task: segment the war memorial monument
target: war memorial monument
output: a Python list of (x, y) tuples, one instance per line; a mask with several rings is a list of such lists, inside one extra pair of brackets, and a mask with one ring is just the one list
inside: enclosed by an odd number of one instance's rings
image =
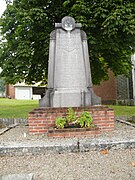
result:
[(108, 130), (113, 130), (114, 126), (114, 112), (110, 109), (101, 105), (101, 98), (95, 95), (92, 88), (92, 83), (90, 65), (88, 48), (87, 39), (86, 33), (81, 29), (82, 25), (79, 23), (75, 23), (74, 18), (67, 16), (62, 19), (61, 23), (55, 23), (55, 30), (51, 32), (50, 37), (49, 53), (48, 74), (48, 88), (45, 95), (39, 102), (39, 108), (34, 110), (29, 113), (29, 129), (30, 133), (37, 134), (44, 133), (48, 133), (48, 129), (55, 126), (55, 120), (58, 115), (63, 117), (66, 113), (68, 107), (73, 107), (76, 112), (79, 112), (87, 110), (92, 114), (94, 122), (98, 126), (100, 132)]

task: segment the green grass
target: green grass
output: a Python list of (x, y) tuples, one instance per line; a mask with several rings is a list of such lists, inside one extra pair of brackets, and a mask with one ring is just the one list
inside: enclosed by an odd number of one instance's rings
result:
[[(0, 98), (0, 118), (26, 118), (28, 117), (28, 113), (35, 108), (39, 107), (38, 106), (38, 101), (36, 100), (18, 100), (12, 99)], [(113, 106), (113, 105), (108, 107), (113, 108), (116, 116), (135, 116), (135, 106)]]
[(12, 99), (0, 98), (0, 118), (26, 118), (28, 117), (28, 113), (33, 109), (38, 107), (38, 101), (36, 100), (18, 100)]
[(115, 106), (111, 105), (113, 106), (108, 106), (114, 109), (115, 116), (135, 116), (135, 106)]

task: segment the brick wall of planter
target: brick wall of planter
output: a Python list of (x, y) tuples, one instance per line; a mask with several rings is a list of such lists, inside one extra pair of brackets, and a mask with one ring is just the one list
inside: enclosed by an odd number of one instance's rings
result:
[(56, 117), (65, 117), (67, 113), (67, 109), (69, 108), (41, 108), (35, 109), (29, 113), (28, 121), (29, 127), (29, 133), (32, 134), (46, 134), (50, 137), (78, 137), (95, 135), (100, 134), (103, 132), (110, 131), (114, 130), (114, 113), (113, 109), (111, 109), (105, 106), (91, 106), (87, 107), (77, 107), (73, 108), (76, 113), (77, 117), (78, 116), (82, 113), (80, 112), (86, 111), (90, 112), (93, 118), (93, 122), (96, 126), (97, 127), (92, 129), (90, 128), (86, 128), (88, 129), (82, 128), (64, 129), (62, 130), (54, 129), (55, 125), (55, 121)]

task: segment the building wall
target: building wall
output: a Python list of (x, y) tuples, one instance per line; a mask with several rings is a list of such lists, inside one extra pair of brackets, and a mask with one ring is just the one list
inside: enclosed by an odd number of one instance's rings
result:
[(15, 89), (13, 85), (7, 85), (6, 88), (6, 97), (13, 99), (15, 99)]
[(15, 99), (22, 100), (31, 100), (32, 98), (32, 87), (28, 87), (25, 86), (21, 87), (15, 87)]
[(27, 100), (25, 99), (29, 100), (32, 99), (37, 100), (41, 99), (41, 95), (40, 93), (41, 89), (42, 91), (44, 90), (45, 92), (45, 88), (40, 87), (38, 91), (39, 92), (35, 91), (33, 93), (33, 89), (35, 88), (39, 88), (38, 87), (24, 86), (19, 86), (7, 85), (6, 88), (6, 97), (13, 99), (22, 99)]
[(97, 96), (101, 97), (102, 101), (102, 103), (105, 103), (109, 104), (107, 103), (112, 103), (116, 101), (117, 98), (116, 91), (117, 93), (116, 88), (117, 88), (116, 85), (116, 79), (111, 71), (109, 71), (109, 75), (110, 79), (101, 83), (100, 85), (93, 86), (93, 89), (96, 95), (99, 95)]

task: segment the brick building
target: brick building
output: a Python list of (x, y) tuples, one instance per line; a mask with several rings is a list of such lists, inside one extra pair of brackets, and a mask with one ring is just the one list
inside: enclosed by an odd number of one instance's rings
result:
[[(124, 76), (119, 76), (116, 78), (114, 77), (112, 72), (109, 72), (109, 75), (110, 79), (101, 83), (101, 85), (93, 87), (95, 94), (102, 98), (102, 103), (105, 104), (117, 104), (117, 103), (121, 104), (134, 105), (133, 90), (133, 86), (132, 77), (128, 78)], [(29, 99), (27, 100), (34, 99), (40, 99), (41, 97), (45, 92), (45, 87), (28, 86), (23, 84), (17, 84), (15, 85), (10, 85), (6, 86), (6, 95), (8, 98), (17, 99)]]
[(15, 89), (13, 85), (6, 85), (6, 97), (13, 99), (15, 99)]
[(110, 78), (109, 80), (102, 83), (101, 84), (100, 86), (94, 86), (94, 90), (96, 94), (102, 98), (102, 103), (105, 104), (114, 104), (131, 105), (135, 105), (135, 53), (131, 58), (134, 66), (133, 67), (132, 71), (129, 76), (130, 77), (123, 76), (125, 75), (120, 75), (116, 77), (114, 77), (112, 72), (109, 72), (109, 76)]
[(27, 85), (24, 83), (18, 83), (14, 85), (7, 85), (6, 88), (6, 97), (13, 99), (28, 100), (35, 99), (39, 99), (44, 95), (46, 87), (38, 87), (38, 85), (36, 84), (31, 86)]
[[(116, 104), (135, 105), (135, 53), (132, 57), (132, 60), (134, 64), (134, 67), (131, 72), (130, 77), (126, 78), (128, 77), (122, 76), (114, 77), (113, 73), (110, 70), (109, 75), (110, 79), (107, 81), (102, 82), (100, 86), (94, 86), (93, 88), (95, 93), (102, 98), (102, 103), (105, 104)], [(46, 87), (39, 87), (35, 85), (33, 86), (28, 86), (23, 83), (14, 85), (8, 85), (6, 88), (6, 96), (11, 98), (20, 99), (39, 99), (45, 92)]]
[(97, 95), (100, 97), (101, 97), (103, 105), (104, 104), (114, 104), (116, 102), (117, 96), (116, 90), (117, 88), (116, 82), (117, 82), (116, 78), (114, 77), (112, 72), (110, 70), (109, 72), (109, 78), (110, 76), (109, 80), (102, 82), (99, 86), (95, 86), (93, 87), (94, 91), (96, 94)]

